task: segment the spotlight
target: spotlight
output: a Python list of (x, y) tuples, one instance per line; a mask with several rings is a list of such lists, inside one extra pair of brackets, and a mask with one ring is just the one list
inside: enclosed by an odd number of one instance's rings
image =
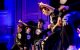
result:
[(80, 48), (77, 49), (80, 50)]
[(80, 37), (80, 34), (77, 35)]

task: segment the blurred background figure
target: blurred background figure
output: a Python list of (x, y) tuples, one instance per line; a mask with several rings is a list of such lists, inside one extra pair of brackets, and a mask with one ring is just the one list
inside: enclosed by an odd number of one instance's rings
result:
[(17, 50), (15, 49), (19, 50), (23, 50), (24, 48), (24, 46), (25, 42), (24, 44), (25, 38), (25, 25), (24, 25), (21, 23), (20, 22), (17, 26), (17, 32), (16, 36), (15, 43), (12, 49), (13, 50)]
[(32, 31), (30, 27), (28, 26), (24, 29), (26, 30), (25, 33), (26, 33), (25, 36), (25, 45), (24, 50), (32, 50), (32, 49), (34, 42), (33, 35), (31, 31)]
[(44, 36), (43, 32), (44, 28), (43, 27), (44, 21), (41, 19), (39, 19), (37, 25), (37, 27), (35, 31), (35, 39), (34, 43), (35, 47), (35, 50), (40, 50), (41, 48), (41, 39), (43, 39), (43, 34)]

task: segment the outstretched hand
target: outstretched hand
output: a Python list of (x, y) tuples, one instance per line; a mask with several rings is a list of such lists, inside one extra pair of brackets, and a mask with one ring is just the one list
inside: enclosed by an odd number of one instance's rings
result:
[(69, 6), (62, 5), (57, 9), (60, 11), (64, 11), (62, 12), (69, 10)]
[(42, 3), (44, 2), (39, 2), (41, 3), (38, 3), (40, 8), (43, 8), (44, 7), (50, 10), (54, 10), (55, 8), (50, 6), (50, 5)]
[(17, 22), (24, 24), (25, 26), (29, 26), (27, 24), (20, 20)]

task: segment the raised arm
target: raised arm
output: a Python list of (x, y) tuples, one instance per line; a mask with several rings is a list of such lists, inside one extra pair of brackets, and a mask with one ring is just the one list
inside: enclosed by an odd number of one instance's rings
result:
[(22, 23), (23, 25), (28, 26), (28, 25), (20, 20), (18, 22)]
[(55, 8), (50, 6), (50, 5), (42, 3), (41, 1), (40, 3), (38, 3), (40, 8), (46, 8), (53, 11)]

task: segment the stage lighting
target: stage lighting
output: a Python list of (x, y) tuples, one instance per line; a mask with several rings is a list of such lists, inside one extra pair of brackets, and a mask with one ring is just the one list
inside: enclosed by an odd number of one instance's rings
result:
[(77, 35), (80, 37), (80, 34)]
[(80, 48), (77, 49), (80, 50)]

